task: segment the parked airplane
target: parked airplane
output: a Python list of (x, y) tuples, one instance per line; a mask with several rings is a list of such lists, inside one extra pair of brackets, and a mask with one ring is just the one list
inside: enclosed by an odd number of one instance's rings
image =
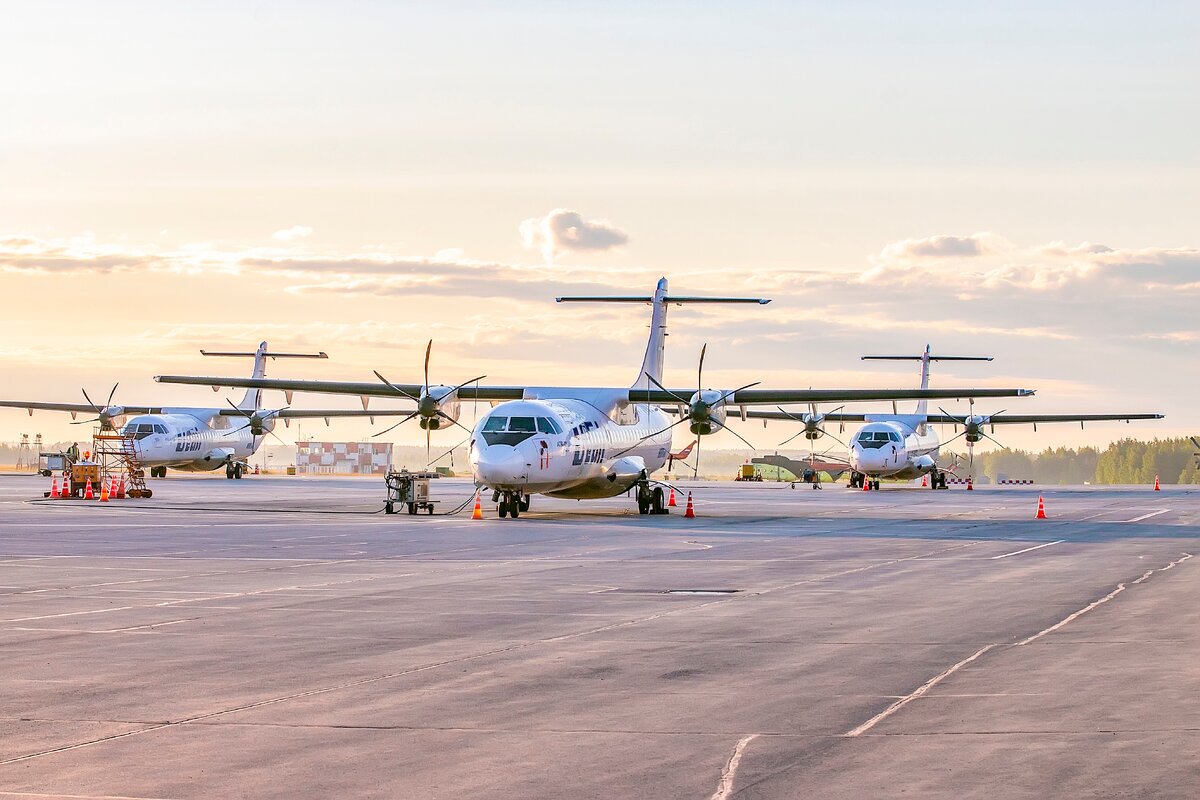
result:
[[(797, 415), (781, 409), (777, 412), (750, 412), (751, 417), (767, 419), (789, 419), (803, 423), (805, 428), (782, 445), (802, 434), (813, 441), (825, 433), (825, 423), (866, 422), (849, 443), (850, 488), (880, 489), (880, 478), (913, 479), (929, 474), (931, 489), (947, 489), (946, 473), (937, 466), (939, 447), (964, 437), (971, 452), (971, 473), (973, 477), (973, 445), (983, 437), (996, 442), (985, 430), (1000, 424), (1033, 424), (1047, 423), (1162, 419), (1162, 414), (1151, 414), (1011, 415), (1002, 411), (988, 415), (976, 415), (973, 410), (974, 400), (970, 398), (971, 410), (966, 416), (954, 416), (941, 409), (941, 414), (928, 414), (926, 400), (922, 399), (913, 414), (848, 414), (836, 412), (819, 414), (814, 407), (807, 414)], [(921, 388), (928, 388), (931, 361), (992, 361), (990, 357), (933, 356), (928, 345), (920, 356), (862, 356), (863, 360), (912, 360), (921, 362)], [(945, 442), (940, 442), (937, 432), (930, 426), (937, 424), (949, 424), (964, 430)]]
[[(667, 307), (672, 304), (748, 302), (763, 304), (759, 299), (671, 296), (665, 277), (650, 297), (562, 297), (559, 301), (647, 303), (652, 307), (649, 339), (639, 374), (630, 388), (461, 385), (425, 403), (431, 391), (421, 384), (408, 384), (181, 376), (158, 376), (161, 382), (357, 395), (365, 402), (371, 397), (405, 397), (418, 400), (418, 412), (425, 418), (454, 407), (458, 400), (486, 400), (496, 404), (476, 423), (468, 449), (476, 485), (491, 488), (502, 517), (526, 511), (533, 493), (578, 499), (613, 497), (634, 489), (640, 513), (664, 512), (663, 489), (650, 477), (669, 462), (672, 427), (687, 423), (692, 434), (701, 437), (726, 429), (727, 410), (762, 404), (968, 397), (1024, 396), (1033, 392), (1023, 389), (983, 389), (901, 390), (879, 389), (790, 390), (754, 389), (758, 382), (733, 390), (703, 389), (702, 362), (696, 390), (671, 390), (662, 385)], [(674, 422), (663, 406), (682, 409), (682, 419)]]
[[(115, 384), (104, 406), (97, 406), (84, 389), (86, 404), (25, 401), (0, 401), (0, 407), (26, 408), (31, 417), (35, 410), (66, 411), (75, 419), (81, 414), (96, 414), (94, 419), (82, 420), (71, 424), (98, 423), (104, 431), (121, 431), (133, 439), (137, 457), (152, 477), (165, 477), (167, 469), (197, 472), (225, 469), (227, 478), (240, 479), (247, 469), (247, 462), (272, 432), (276, 421), (308, 418), (410, 416), (415, 412), (404, 410), (389, 411), (262, 409), (260, 389), (249, 389), (237, 405), (229, 402), (227, 407), (174, 407), (114, 404)], [(253, 378), (264, 378), (266, 359), (327, 358), (326, 354), (271, 353), (263, 341), (255, 352), (217, 352), (201, 351), (202, 355), (217, 357), (254, 357)]]

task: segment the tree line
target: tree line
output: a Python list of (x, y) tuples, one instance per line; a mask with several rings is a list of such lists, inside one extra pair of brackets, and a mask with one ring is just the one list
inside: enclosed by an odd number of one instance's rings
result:
[[(1042, 484), (1152, 484), (1156, 475), (1163, 484), (1200, 484), (1200, 468), (1195, 446), (1187, 437), (1146, 441), (1124, 439), (1113, 443), (1103, 450), (1087, 447), (1079, 449), (1048, 448), (1038, 453), (1007, 449), (975, 453), (975, 475), (985, 475), (994, 482), (1000, 478), (1029, 479)], [(961, 461), (955, 471), (965, 475), (966, 465)]]

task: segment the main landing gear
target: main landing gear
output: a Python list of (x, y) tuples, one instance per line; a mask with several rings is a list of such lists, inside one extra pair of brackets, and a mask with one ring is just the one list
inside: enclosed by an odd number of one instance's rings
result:
[(930, 472), (930, 488), (934, 490), (944, 490), (948, 489), (946, 473), (939, 470), (935, 469)]
[(167, 467), (164, 466), (160, 467), (151, 466), (149, 472), (149, 477), (154, 478), (166, 478)]
[(661, 486), (650, 487), (649, 482), (643, 481), (637, 484), (637, 500), (639, 513), (643, 515), (655, 514), (656, 515), (669, 513), (666, 503), (664, 491)]
[(852, 489), (867, 489), (879, 492), (881, 484), (879, 479), (872, 479), (863, 473), (855, 472), (851, 472), (848, 487)]
[(243, 465), (240, 463), (226, 464), (226, 479), (241, 479), (243, 476)]
[(498, 491), (493, 493), (493, 502), (498, 502), (498, 511), (500, 519), (510, 515), (515, 519), (519, 517), (520, 513), (528, 511), (530, 506), (530, 496), (517, 491)]

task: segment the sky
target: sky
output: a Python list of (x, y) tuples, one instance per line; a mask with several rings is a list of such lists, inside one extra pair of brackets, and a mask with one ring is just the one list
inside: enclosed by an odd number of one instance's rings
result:
[[(672, 386), (692, 387), (700, 346), (709, 343), (705, 382), (712, 386), (845, 387), (915, 385), (912, 365), (859, 362), (865, 352), (995, 355), (992, 364), (939, 365), (934, 384), (1037, 388), (1037, 397), (977, 408), (1035, 413), (1165, 412), (1161, 423), (1006, 430), (1000, 441), (1024, 448), (1105, 443), (1117, 437), (1192, 435), (1200, 369), (1200, 50), (1200, 8), (1193, 3), (576, 3), (2, 3), (7, 40), (0, 56), (0, 273), (7, 307), (0, 319), (1, 398), (75, 401), (119, 385), (116, 402), (206, 405), (234, 393), (152, 383), (159, 373), (240, 374), (250, 365), (200, 358), (199, 348), (251, 349), (264, 338), (277, 348), (328, 350), (329, 362), (273, 362), (274, 377), (418, 380), (426, 341), (434, 338), (433, 379), (452, 384), (481, 373), (502, 384), (630, 384), (641, 358), (647, 309), (555, 305), (562, 293), (649, 293), (660, 275), (678, 292), (763, 295), (770, 306), (672, 310), (666, 374)], [(52, 441), (80, 433), (63, 415), (0, 410), (0, 440), (38, 431)], [(361, 438), (384, 426), (351, 421), (301, 432), (321, 438)], [(738, 429), (764, 449), (792, 434), (784, 425)], [(297, 405), (336, 407), (344, 398), (297, 398)], [(398, 429), (394, 441), (415, 444), (418, 432)]]

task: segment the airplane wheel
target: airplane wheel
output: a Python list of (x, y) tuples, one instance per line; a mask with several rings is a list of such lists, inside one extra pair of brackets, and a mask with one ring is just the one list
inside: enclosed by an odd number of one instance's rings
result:
[(507, 517), (508, 509), (507, 502), (502, 501), (498, 506), (498, 514), (499, 518), (503, 519)]
[(520, 501), (517, 495), (513, 494), (509, 502), (509, 513), (513, 519), (518, 519), (520, 512)]
[(519, 511), (522, 512), (528, 512), (530, 505), (530, 496), (524, 496), (518, 501)]
[(242, 465), (238, 464), (234, 466), (234, 479), (243, 479), (243, 469)]
[(663, 489), (660, 487), (655, 487), (651, 494), (651, 510), (653, 514), (658, 515), (669, 513), (665, 504)]
[(232, 467), (228, 466), (226, 468), (226, 479), (233, 479), (234, 475)]
[(147, 499), (153, 497), (153, 491), (149, 489), (146, 489), (141, 492), (140, 497)]

